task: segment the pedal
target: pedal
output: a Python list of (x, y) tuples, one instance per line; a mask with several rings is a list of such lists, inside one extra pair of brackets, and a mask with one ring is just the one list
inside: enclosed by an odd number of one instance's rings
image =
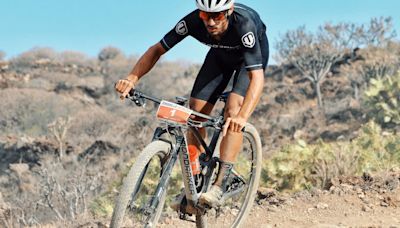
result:
[(187, 214), (180, 212), (178, 212), (179, 216), (179, 219), (184, 220), (188, 219), (186, 218), (187, 216)]
[(181, 201), (179, 206), (179, 210), (176, 210), (180, 216), (182, 214), (186, 215), (190, 215), (197, 214), (198, 213), (198, 209), (193, 206), (187, 202), (186, 196), (184, 196)]
[(179, 219), (182, 220), (191, 222), (195, 223), (196, 221), (193, 219), (189, 218), (188, 214), (187, 214), (180, 212), (179, 213)]
[(229, 193), (234, 192), (243, 188), (246, 184), (245, 180), (237, 173), (236, 172), (232, 172), (230, 178), (230, 183), (229, 183), (227, 188), (225, 194), (229, 195)]

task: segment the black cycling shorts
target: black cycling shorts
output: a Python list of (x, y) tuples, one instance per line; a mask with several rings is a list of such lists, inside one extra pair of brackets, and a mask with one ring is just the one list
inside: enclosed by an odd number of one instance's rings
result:
[[(224, 91), (228, 85), (233, 76), (232, 92), (244, 97), (245, 96), (250, 82), (247, 71), (244, 66), (243, 56), (241, 55), (240, 51), (229, 51), (211, 48), (207, 55), (205, 60), (197, 76), (191, 93), (191, 97), (209, 102), (210, 104), (215, 104), (219, 97)], [(267, 39), (266, 35), (262, 38), (261, 46), (263, 62), (263, 68), (265, 69), (268, 63), (269, 53), (268, 39)]]

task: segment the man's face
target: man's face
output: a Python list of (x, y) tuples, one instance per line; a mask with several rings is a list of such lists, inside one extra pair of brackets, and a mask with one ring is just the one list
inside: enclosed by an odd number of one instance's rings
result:
[(216, 37), (220, 36), (227, 30), (228, 26), (228, 21), (227, 16), (226, 18), (227, 13), (226, 11), (214, 13), (210, 13), (202, 11), (200, 11), (199, 15), (205, 25), (208, 32), (211, 36)]

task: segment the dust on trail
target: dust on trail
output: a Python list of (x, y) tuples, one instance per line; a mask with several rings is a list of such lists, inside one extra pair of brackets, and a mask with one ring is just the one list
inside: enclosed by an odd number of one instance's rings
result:
[[(305, 191), (290, 195), (281, 194), (271, 189), (261, 188), (258, 193), (258, 198), (248, 218), (242, 227), (250, 228), (255, 227), (394, 227), (400, 227), (400, 171), (396, 171), (373, 177), (366, 175), (361, 177), (347, 178), (338, 178), (332, 181), (331, 186), (329, 190), (317, 190)], [(195, 223), (179, 220), (175, 215), (168, 218), (164, 218), (160, 227), (195, 227)]]

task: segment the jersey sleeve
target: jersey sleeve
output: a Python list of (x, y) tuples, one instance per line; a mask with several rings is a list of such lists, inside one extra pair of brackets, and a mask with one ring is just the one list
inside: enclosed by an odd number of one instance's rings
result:
[(173, 47), (181, 41), (190, 34), (190, 32), (193, 28), (193, 18), (195, 15), (195, 11), (194, 11), (183, 18), (176, 24), (174, 28), (169, 31), (163, 38), (160, 42), (161, 44), (167, 51)]
[(249, 71), (260, 69), (263, 69), (262, 58), (262, 53), (260, 45), (260, 43), (257, 31), (256, 26), (250, 19), (243, 24), (239, 30), (244, 60), (246, 70)]

